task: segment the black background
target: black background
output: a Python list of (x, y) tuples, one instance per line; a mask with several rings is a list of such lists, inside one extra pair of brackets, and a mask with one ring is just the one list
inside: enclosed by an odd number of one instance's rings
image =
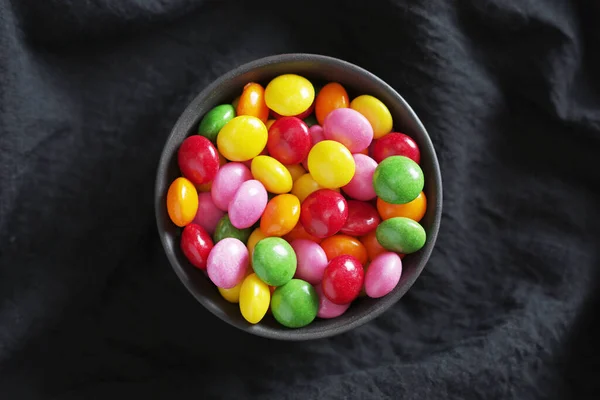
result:
[[(482, 398), (488, 399), (597, 398), (600, 387), (597, 377), (598, 339), (600, 204), (600, 5), (594, 1), (485, 1), (253, 2), (170, 0), (88, 1), (44, 0), (0, 0), (0, 397), (8, 399), (67, 398), (105, 398), (128, 395), (143, 398), (290, 398), (415, 399)], [(159, 154), (170, 129), (188, 102), (212, 80), (240, 64), (269, 54), (309, 51), (338, 57), (362, 66), (384, 79), (404, 96), (424, 122), (438, 151), (444, 182), (444, 215), (436, 249), (422, 277), (399, 303), (371, 324), (334, 338), (302, 343), (273, 342), (237, 331), (209, 314), (187, 293), (169, 266), (157, 236), (153, 210), (153, 185)]]

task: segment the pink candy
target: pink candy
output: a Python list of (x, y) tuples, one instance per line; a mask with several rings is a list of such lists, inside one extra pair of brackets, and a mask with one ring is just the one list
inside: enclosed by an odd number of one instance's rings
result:
[(215, 205), (223, 211), (227, 211), (230, 203), (235, 194), (242, 183), (253, 178), (249, 169), (241, 163), (235, 162), (231, 162), (221, 166), (212, 184), (211, 191), (211, 195)]
[(386, 252), (379, 255), (373, 259), (368, 268), (365, 277), (365, 291), (367, 295), (372, 298), (377, 298), (385, 296), (393, 290), (399, 282), (402, 272), (402, 262), (398, 254), (391, 252)]
[(317, 316), (324, 319), (335, 318), (343, 314), (350, 307), (350, 303), (342, 305), (338, 305), (332, 302), (326, 298), (323, 293), (322, 288), (320, 284), (314, 286), (319, 298), (319, 306)]
[(194, 219), (192, 222), (204, 228), (209, 235), (212, 235), (219, 221), (224, 216), (225, 212), (218, 208), (213, 201), (211, 193), (206, 192), (198, 194), (198, 210)]
[(262, 183), (257, 180), (252, 179), (242, 183), (229, 204), (228, 212), (231, 223), (235, 228), (242, 229), (249, 228), (260, 219), (265, 209), (268, 202), (268, 195), (266, 190)]
[(346, 186), (342, 187), (343, 191), (349, 196), (357, 200), (366, 201), (374, 199), (377, 196), (373, 186), (373, 176), (378, 164), (369, 156), (362, 154), (352, 154), (355, 162), (355, 174), (350, 182)]
[(313, 146), (317, 143), (321, 141), (325, 140), (323, 128), (319, 125), (314, 125), (309, 128), (309, 132), (311, 139), (311, 145)]
[(246, 246), (239, 240), (235, 238), (225, 238), (215, 244), (208, 257), (207, 264), (207, 272), (210, 279), (216, 286), (225, 289), (229, 289), (235, 287), (245, 276), (249, 263), (249, 255)]
[(370, 123), (362, 114), (355, 110), (350, 108), (339, 108), (330, 112), (325, 119), (323, 123), (323, 131), (325, 139), (337, 141), (347, 147), (350, 152), (357, 153), (363, 150), (369, 146), (373, 138), (373, 129)]
[(302, 239), (297, 239), (292, 242), (291, 245), (296, 254), (297, 260), (297, 266), (295, 274), (296, 278), (304, 280), (313, 285), (320, 283), (323, 277), (324, 270), (327, 267), (328, 261), (326, 253), (320, 245), (310, 240)]

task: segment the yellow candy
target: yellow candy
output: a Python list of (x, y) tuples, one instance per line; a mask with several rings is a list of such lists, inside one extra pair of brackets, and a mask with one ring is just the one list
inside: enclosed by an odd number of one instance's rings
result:
[(289, 192), (292, 188), (293, 181), (290, 172), (284, 165), (274, 158), (269, 156), (259, 155), (252, 160), (251, 167), (251, 171), (254, 178), (262, 183), (269, 193), (281, 194)]
[(374, 132), (374, 139), (378, 139), (388, 133), (390, 133), (393, 127), (393, 120), (389, 109), (378, 99), (369, 95), (362, 95), (355, 98), (350, 104), (350, 108), (351, 108), (361, 113), (370, 123)]
[(295, 227), (299, 220), (301, 204), (299, 200), (295, 195), (289, 194), (280, 194), (269, 201), (261, 218), (260, 223), (260, 229), (266, 236), (283, 236), (289, 233)]
[(314, 180), (322, 187), (331, 189), (341, 187), (349, 183), (353, 177), (355, 172), (355, 161), (350, 152), (345, 146), (338, 142), (330, 140), (324, 140), (314, 145), (308, 156), (308, 168)]
[(179, 177), (172, 182), (168, 190), (166, 199), (168, 215), (174, 224), (180, 227), (183, 227), (192, 222), (197, 212), (199, 203), (197, 191), (194, 185), (187, 179), (183, 177)]
[(247, 242), (247, 247), (249, 254), (249, 258), (250, 266), (252, 266), (252, 257), (254, 249), (254, 248), (259, 241), (267, 237), (261, 230), (259, 226), (258, 228), (254, 229), (254, 230), (250, 235)]
[(254, 324), (260, 322), (265, 315), (269, 307), (271, 294), (268, 285), (263, 282), (253, 273), (246, 277), (241, 286), (239, 297), (239, 305), (242, 315), (249, 323)]
[(315, 191), (322, 188), (312, 177), (310, 173), (306, 173), (299, 178), (294, 182), (293, 187), (291, 193), (297, 197), (302, 203), (306, 197)]
[(265, 101), (268, 107), (277, 113), (282, 116), (295, 116), (300, 114), (307, 110), (313, 103), (315, 96), (315, 91), (311, 82), (305, 78), (295, 74), (284, 74), (273, 79), (267, 86), (265, 90)]
[(291, 165), (285, 165), (286, 168), (290, 173), (294, 182), (303, 175), (306, 174), (306, 171), (301, 164), (293, 164)]
[(230, 121), (222, 128), (217, 137), (217, 146), (220, 153), (227, 159), (233, 161), (246, 161), (251, 159), (260, 154), (266, 146), (268, 135), (267, 130), (263, 122), (258, 117), (244, 115), (236, 117)]
[(239, 303), (240, 290), (242, 285), (243, 281), (237, 285), (232, 288), (228, 289), (218, 288), (218, 290), (224, 299), (231, 303)]

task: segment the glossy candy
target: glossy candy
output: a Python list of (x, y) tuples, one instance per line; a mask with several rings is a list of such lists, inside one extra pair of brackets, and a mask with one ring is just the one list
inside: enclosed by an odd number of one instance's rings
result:
[(388, 251), (382, 246), (377, 239), (376, 234), (376, 229), (363, 236), (359, 238), (359, 239), (364, 246), (367, 252), (368, 258), (370, 260), (372, 260), (380, 254), (384, 253)]
[(282, 238), (276, 237), (267, 237), (257, 243), (254, 249), (252, 264), (255, 272), (260, 279), (267, 284), (273, 286), (279, 286), (283, 285), (293, 278), (296, 270), (297, 259), (294, 251), (290, 244)]
[(293, 279), (275, 290), (272, 296), (271, 303), (271, 310), (274, 317), (279, 323), (289, 328), (299, 328), (310, 324), (316, 317), (319, 307), (319, 298), (317, 292), (309, 283), (299, 279)]
[(240, 163), (232, 162), (221, 167), (216, 176), (213, 182), (211, 190), (211, 195), (215, 205), (223, 211), (227, 211), (230, 203), (233, 197), (243, 182), (247, 181), (252, 179), (252, 175), (248, 167)]
[(366, 265), (368, 261), (368, 257), (366, 249), (362, 243), (356, 238), (347, 235), (337, 234), (323, 240), (320, 245), (327, 256), (327, 260), (331, 260), (341, 255), (351, 255), (359, 261), (362, 266)]
[(235, 238), (239, 240), (244, 243), (247, 243), (250, 236), (252, 232), (252, 228), (240, 229), (233, 226), (229, 218), (229, 214), (225, 214), (218, 222), (213, 235), (214, 242), (216, 243), (226, 238)]
[(314, 146), (315, 144), (325, 140), (324, 132), (322, 127), (319, 125), (313, 125), (309, 127), (309, 134), (311, 138), (311, 146)]
[(205, 137), (214, 143), (221, 129), (236, 116), (235, 107), (229, 104), (221, 104), (210, 110), (202, 119), (198, 128), (198, 134)]
[(350, 303), (358, 297), (362, 287), (364, 279), (364, 272), (363, 267), (359, 261), (354, 257), (347, 255), (341, 255), (331, 260), (324, 272), (322, 283), (322, 287), (323, 293), (329, 300), (335, 304), (341, 305)]
[(229, 160), (234, 161), (244, 161), (249, 160), (258, 155), (262, 152), (266, 145), (268, 137), (267, 129), (261, 120), (252, 116), (243, 115), (235, 117), (222, 128), (217, 138), (217, 146), (220, 153)]
[(208, 275), (212, 282), (218, 287), (229, 289), (234, 287), (241, 282), (246, 274), (248, 266), (248, 251), (245, 245), (237, 239), (233, 238), (225, 238), (214, 245), (214, 246), (208, 257), (207, 268)]
[(307, 233), (303, 226), (301, 222), (298, 222), (294, 228), (287, 234), (283, 238), (290, 243), (298, 239), (304, 239), (312, 241), (316, 243), (319, 243), (323, 240)]
[(168, 214), (172, 222), (179, 227), (183, 227), (193, 221), (198, 208), (198, 195), (195, 187), (189, 180), (183, 177), (179, 177), (172, 182), (168, 190), (166, 202)]
[(268, 195), (266, 190), (262, 183), (257, 180), (248, 180), (240, 185), (229, 206), (229, 217), (233, 226), (239, 229), (243, 229), (248, 228), (255, 224), (260, 218), (266, 207), (268, 200)]
[(271, 293), (268, 285), (261, 281), (256, 274), (252, 273), (245, 278), (241, 286), (239, 297), (239, 305), (242, 316), (250, 323), (253, 324), (260, 322), (267, 312), (269, 308), (271, 297)]
[(252, 260), (254, 249), (257, 243), (261, 240), (267, 237), (261, 230), (259, 226), (258, 228), (254, 229), (250, 235), (247, 241), (247, 246), (249, 254), (249, 261), (251, 267), (252, 265)]
[(311, 140), (308, 127), (301, 119), (294, 117), (284, 117), (277, 120), (270, 128), (268, 134), (267, 148), (270, 155), (285, 165), (301, 163), (307, 156), (311, 147)]
[(386, 202), (379, 198), (377, 200), (377, 209), (382, 219), (385, 220), (395, 217), (406, 217), (418, 222), (422, 219), (426, 212), (427, 206), (427, 200), (424, 192), (420, 192), (416, 199), (404, 204), (391, 204)]
[(298, 197), (301, 202), (303, 202), (305, 198), (316, 190), (323, 189), (312, 177), (310, 173), (306, 173), (299, 178), (295, 181), (294, 181), (291, 193)]
[[(299, 114), (292, 116), (303, 120), (306, 118), (314, 112), (314, 101), (309, 108), (305, 111)], [(273, 118), (278, 119), (282, 118), (285, 116), (279, 114), (272, 110), (271, 109), (271, 114)]]
[(365, 116), (372, 126), (375, 140), (377, 139), (390, 132), (391, 132), (393, 125), (393, 120), (389, 109), (378, 99), (369, 95), (361, 95), (352, 100), (350, 107)]
[(218, 208), (215, 204), (210, 193), (198, 193), (198, 208), (195, 216), (192, 222), (204, 228), (209, 235), (213, 234), (218, 223), (225, 214), (225, 212)]
[(350, 108), (339, 108), (330, 112), (322, 124), (324, 136), (326, 140), (334, 140), (346, 146), (351, 153), (357, 153), (367, 148), (370, 144), (373, 138), (373, 129), (367, 119), (359, 112)]
[(420, 151), (415, 141), (409, 136), (402, 133), (393, 132), (388, 134), (387, 134), (374, 142), (373, 151), (373, 157), (378, 163), (388, 157), (396, 155), (404, 156), (409, 158), (416, 162), (417, 164), (420, 163)]
[(424, 177), (421, 168), (412, 160), (403, 156), (392, 156), (383, 160), (377, 167), (373, 176), (373, 186), (378, 197), (389, 203), (396, 204), (405, 204), (415, 199), (420, 193), (424, 186)]
[(397, 285), (400, 279), (402, 272), (402, 262), (400, 258), (396, 253), (390, 252), (386, 252), (378, 256), (370, 263), (365, 275), (364, 285), (367, 296), (374, 298), (379, 298), (384, 296), (391, 292)]
[(297, 260), (297, 266), (295, 274), (295, 278), (304, 280), (314, 285), (321, 282), (324, 271), (328, 264), (328, 259), (326, 254), (322, 247), (318, 244), (310, 240), (304, 239), (298, 239), (290, 243), (296, 254)]
[(317, 317), (325, 319), (335, 318), (340, 316), (345, 313), (348, 309), (352, 303), (350, 303), (339, 305), (332, 302), (323, 294), (322, 285), (318, 284), (314, 286), (314, 287), (319, 297), (319, 307)]
[(384, 221), (379, 225), (376, 231), (376, 237), (380, 244), (385, 248), (390, 251), (408, 254), (413, 253), (421, 249), (424, 245), (426, 241), (426, 233), (422, 226), (417, 222), (408, 218), (400, 217), (395, 217)]
[(345, 146), (340, 143), (329, 140), (324, 140), (314, 145), (310, 151), (308, 157), (308, 167), (312, 177), (318, 184), (325, 188), (338, 188), (348, 184), (354, 175), (355, 171), (355, 163), (351, 153)]
[(299, 178), (308, 172), (306, 172), (306, 171), (301, 164), (294, 164), (290, 165), (285, 165), (285, 168), (289, 171), (292, 178), (293, 183), (294, 182)]
[(308, 109), (313, 103), (315, 96), (315, 91), (311, 82), (304, 77), (294, 74), (285, 74), (277, 77), (270, 81), (265, 90), (265, 100), (268, 107), (282, 116), (293, 116), (301, 114)]
[(349, 107), (350, 102), (349, 97), (344, 87), (340, 84), (336, 82), (330, 82), (321, 89), (315, 99), (315, 114), (318, 121), (321, 125), (330, 112), (336, 109)]
[(245, 115), (253, 116), (259, 119), (264, 123), (268, 122), (269, 110), (265, 102), (264, 89), (260, 84), (251, 82), (245, 85), (236, 108), (236, 113), (238, 116)]
[(190, 262), (191, 264), (200, 269), (206, 269), (207, 265), (208, 256), (214, 245), (210, 235), (200, 226), (190, 222), (183, 230), (180, 241), (180, 246), (183, 253)]
[(207, 138), (198, 135), (194, 135), (186, 138), (179, 147), (177, 155), (178, 159), (178, 165), (183, 176), (196, 185), (207, 183), (213, 180), (219, 169), (219, 155), (216, 148)]
[(287, 234), (295, 227), (299, 220), (300, 214), (300, 202), (297, 197), (291, 194), (282, 194), (272, 198), (268, 203), (260, 220), (260, 227), (262, 232), (267, 236), (282, 236)]
[(288, 193), (292, 188), (293, 182), (292, 177), (288, 169), (276, 159), (272, 157), (259, 155), (252, 160), (251, 167), (251, 171), (254, 178), (262, 183), (267, 191), (277, 194)]
[(345, 225), (341, 228), (341, 233), (352, 236), (362, 236), (376, 229), (381, 220), (376, 208), (369, 203), (355, 200), (347, 200), (348, 208), (348, 218)]
[(355, 162), (355, 173), (350, 182), (341, 188), (346, 194), (354, 199), (359, 200), (366, 201), (374, 199), (377, 195), (373, 186), (373, 176), (377, 167), (377, 163), (369, 156), (362, 154), (354, 154), (353, 158)]
[(332, 235), (338, 232), (346, 223), (348, 216), (348, 209), (347, 202), (341, 194), (329, 189), (321, 189), (312, 193), (302, 202), (301, 209), (300, 220), (307, 233), (317, 237), (324, 238)]
[(222, 297), (227, 301), (235, 304), (239, 303), (240, 291), (243, 281), (242, 281), (232, 288), (228, 289), (221, 288), (217, 288)]

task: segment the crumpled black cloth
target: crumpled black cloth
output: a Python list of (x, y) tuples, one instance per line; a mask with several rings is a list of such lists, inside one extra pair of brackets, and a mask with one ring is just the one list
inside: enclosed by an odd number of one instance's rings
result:
[[(575, 399), (598, 398), (600, 243), (600, 5), (596, 1), (542, 0), (303, 2), (155, 0), (0, 0), (0, 396), (4, 399), (176, 398), (347, 399)], [(168, 264), (157, 236), (153, 210), (153, 187), (159, 154), (171, 127), (190, 100), (212, 80), (240, 64), (263, 56), (291, 52), (310, 52), (340, 57), (372, 71), (397, 89), (420, 115), (438, 151), (444, 182), (444, 214), (436, 249), (423, 275), (400, 302), (376, 320), (352, 332), (324, 340), (296, 343), (270, 341), (243, 333), (216, 319), (189, 295)]]

